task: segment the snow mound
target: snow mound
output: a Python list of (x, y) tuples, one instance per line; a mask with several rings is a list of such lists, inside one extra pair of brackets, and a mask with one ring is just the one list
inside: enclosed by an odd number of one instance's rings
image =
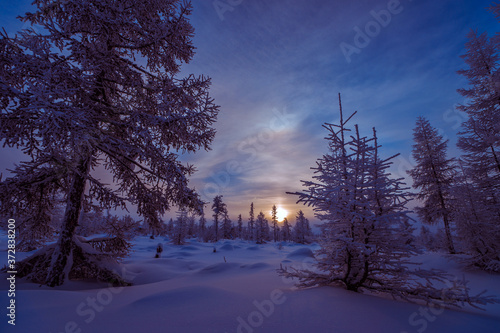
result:
[(182, 246), (182, 250), (185, 251), (197, 251), (200, 249), (192, 245), (184, 245), (186, 246)]
[(141, 262), (132, 263), (127, 265), (127, 269), (134, 277), (132, 281), (131, 281), (133, 285), (142, 285), (149, 284), (184, 276), (190, 272), (197, 270), (205, 266), (197, 261), (179, 260), (177, 259), (161, 258), (156, 259), (151, 259)]
[(219, 250), (230, 251), (234, 250), (234, 249), (233, 245), (229, 244), (225, 244), (219, 248)]
[(165, 257), (170, 258), (180, 258), (193, 256), (193, 254), (189, 252), (185, 251), (179, 251), (171, 253), (170, 253), (165, 256)]
[(249, 270), (260, 270), (265, 269), (271, 267), (271, 265), (263, 262), (259, 262), (257, 263), (256, 263), (248, 265), (242, 265), (239, 267)]
[(200, 274), (218, 274), (233, 270), (240, 267), (240, 265), (236, 263), (219, 263), (211, 265), (210, 265), (204, 268), (199, 271)]
[[(157, 310), (158, 309), (173, 308), (175, 307), (177, 311), (181, 308), (189, 308), (196, 304), (201, 308), (204, 308), (204, 305), (209, 305), (216, 300), (223, 303), (232, 303), (231, 300), (236, 300), (235, 294), (219, 288), (206, 286), (191, 286), (187, 287), (183, 287), (148, 295), (131, 303), (130, 306), (141, 310), (141, 312), (147, 309)], [(205, 308), (206, 310), (210, 308)]]
[(311, 249), (307, 248), (300, 248), (302, 249), (298, 249), (292, 252), (287, 255), (287, 258), (296, 258), (294, 259), (301, 258), (306, 258), (311, 257), (309, 258), (314, 258), (314, 255)]

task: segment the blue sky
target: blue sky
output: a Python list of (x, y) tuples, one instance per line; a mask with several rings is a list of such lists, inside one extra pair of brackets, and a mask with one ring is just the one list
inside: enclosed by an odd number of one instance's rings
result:
[[(359, 1), (295, 0), (193, 0), (194, 10), (191, 20), (195, 30), (194, 44), (197, 48), (195, 58), (183, 68), (183, 75), (190, 73), (209, 75), (212, 79), (211, 92), (221, 110), (217, 124), (217, 135), (210, 151), (182, 157), (184, 161), (194, 163), (198, 170), (191, 182), (207, 201), (221, 193), (233, 219), (240, 213), (247, 218), (250, 202), (254, 201), (257, 211), (269, 212), (273, 204), (278, 204), (290, 211), (290, 218), (300, 209), (304, 209), (310, 219), (314, 220), (309, 209), (295, 203), (296, 198), (284, 192), (302, 190), (300, 179), (309, 179), (312, 174), (310, 168), (326, 150), (325, 132), (320, 125), (325, 122), (335, 122), (338, 118), (337, 93), (341, 93), (345, 113), (359, 111), (352, 124), (359, 123), (362, 132), (369, 135), (373, 126), (377, 129), (384, 156), (400, 153), (392, 169), (395, 175), (402, 176), (411, 163), (412, 130), (417, 116), (423, 115), (450, 140), (450, 152), (456, 154), (455, 135), (464, 116), (454, 110), (455, 104), (465, 102), (455, 89), (466, 86), (466, 81), (455, 72), (465, 66), (460, 56), (464, 51), (465, 37), (470, 29), (492, 33), (500, 30), (494, 16), (486, 9), (492, 1), (474, 0), (390, 0)], [(24, 25), (14, 18), (29, 9), (29, 1), (2, 1), (1, 21), (7, 32), (20, 30)], [(0, 168), (12, 167), (13, 153), (5, 151)], [(340, 46), (349, 44), (358, 51), (346, 57)], [(363, 31), (363, 36), (356, 38), (357, 31)]]

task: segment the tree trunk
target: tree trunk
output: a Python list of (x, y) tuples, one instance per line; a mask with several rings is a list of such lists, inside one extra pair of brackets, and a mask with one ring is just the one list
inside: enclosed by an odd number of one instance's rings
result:
[(495, 150), (493, 146), (490, 146), (492, 152), (496, 165), (497, 168), (499, 173), (500, 173), (500, 162), (496, 154)]
[(448, 249), (450, 254), (454, 254), (456, 253), (453, 242), (450, 229), (448, 217), (448, 214), (444, 214), (443, 217), (444, 224), (445, 228), (446, 238), (447, 236)]
[(215, 234), (215, 242), (219, 241), (218, 240), (218, 216), (217, 213), (214, 217)]
[(90, 168), (92, 155), (88, 152), (85, 156), (81, 157), (74, 173), (70, 189), (68, 194), (68, 198), (61, 233), (56, 247), (53, 254), (52, 259), (51, 266), (47, 275), (46, 284), (51, 287), (62, 285), (72, 266), (72, 260), (68, 260), (71, 258), (74, 245), (73, 238), (78, 222), (83, 203), (85, 187), (88, 173)]

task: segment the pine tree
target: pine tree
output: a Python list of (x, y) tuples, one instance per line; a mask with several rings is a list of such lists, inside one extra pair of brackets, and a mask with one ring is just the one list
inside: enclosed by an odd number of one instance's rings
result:
[[(453, 189), (455, 200), (455, 213), (458, 232), (467, 253), (471, 255), (470, 260), (465, 260), (470, 264), (490, 270), (500, 271), (500, 241), (500, 85), (499, 54), (500, 38), (498, 34), (490, 39), (485, 33), (481, 34), (471, 30), (466, 45), (466, 54), (462, 56), (468, 68), (458, 72), (467, 78), (469, 84), (467, 89), (458, 89), (459, 93), (467, 99), (467, 104), (461, 105), (457, 108), (468, 115), (468, 120), (462, 124), (457, 145), (464, 153), (461, 159), (461, 182)], [(500, 3), (494, 3), (490, 9), (495, 13), (496, 17), (500, 22)]]
[(198, 238), (206, 242), (207, 229), (206, 226), (206, 221), (203, 211), (202, 213), (199, 220), (198, 231)]
[(431, 303), (444, 301), (452, 305), (458, 305), (464, 302), (473, 303), (496, 302), (491, 297), (469, 296), (465, 281), (460, 281), (450, 288), (441, 290), (432, 286), (432, 281), (443, 283), (448, 276), (444, 273), (435, 271), (413, 270), (409, 268), (414, 264), (409, 257), (420, 252), (412, 244), (412, 229), (408, 221), (406, 205), (408, 195), (400, 179), (392, 179), (388, 171), (393, 157), (382, 159), (379, 155), (379, 147), (375, 130), (372, 138), (362, 137), (356, 124), (354, 134), (347, 138), (350, 129), (345, 126), (353, 115), (344, 121), (339, 93), (340, 124), (325, 124), (328, 134), (330, 152), (317, 161), (312, 181), (302, 181), (307, 190), (293, 194), (300, 196), (298, 202), (313, 206), (317, 217), (323, 222), (320, 243), (321, 247), (315, 254), (316, 264), (314, 270), (304, 269), (283, 268), (278, 271), (286, 277), (298, 278), (300, 287), (310, 287), (320, 285), (339, 285), (353, 291), (361, 291), (365, 290), (386, 293), (400, 299), (421, 299)]
[(187, 231), (186, 236), (188, 237), (192, 237), (196, 236), (196, 231), (195, 219), (194, 215), (188, 215), (187, 224)]
[(101, 210), (93, 210), (86, 212), (82, 212), (79, 225), (76, 229), (76, 233), (85, 237), (96, 234), (104, 232), (105, 223), (106, 223), (109, 217), (104, 217)]
[(450, 222), (452, 208), (450, 203), (451, 197), (450, 190), (452, 185), (455, 172), (454, 159), (447, 159), (447, 143), (434, 127), (433, 128), (428, 120), (423, 117), (418, 117), (414, 131), (414, 142), (412, 154), (417, 166), (407, 172), (413, 178), (413, 187), (421, 190), (417, 195), (418, 199), (423, 201), (423, 207), (417, 207), (416, 210), (420, 218), (426, 223), (434, 224), (441, 220), (443, 221), (448, 245), (448, 250), (451, 254), (455, 253), (455, 249), (452, 238)]
[[(261, 211), (258, 215), (256, 220), (255, 223), (255, 240), (257, 244), (263, 244), (267, 240), (269, 233), (269, 228), (267, 219), (265, 217), (264, 213)], [(266, 227), (267, 224), (267, 229)]]
[[(469, 68), (457, 72), (467, 78), (470, 88), (457, 91), (468, 100), (468, 104), (461, 105), (457, 108), (466, 113), (469, 118), (462, 125), (457, 145), (464, 153), (462, 157), (467, 177), (484, 192), (491, 209), (500, 221), (500, 95), (500, 78), (498, 46), (500, 42), (498, 35), (495, 40), (490, 40), (485, 33), (479, 35), (477, 32), (471, 31), (468, 36), (469, 40), (466, 44), (466, 54), (462, 56)], [(493, 9), (499, 11), (500, 4), (496, 4)]]
[(468, 79), (470, 88), (466, 89), (459, 89), (458, 92), (468, 100), (468, 104), (461, 105), (457, 108), (466, 113), (470, 117), (462, 126), (457, 146), (465, 152), (464, 161), (481, 177), (485, 177), (484, 184), (488, 186), (493, 186), (498, 190), (500, 179), (500, 80), (498, 44), (488, 39), (486, 32), (480, 35), (472, 30), (467, 36), (469, 40), (466, 45), (467, 53), (462, 56), (469, 69), (457, 71)]
[(175, 221), (174, 224), (172, 239), (173, 244), (178, 245), (183, 245), (186, 237), (188, 233), (188, 229), (189, 219), (188, 213), (186, 210), (182, 210), (178, 212), (178, 216)]
[(433, 237), (431, 232), (427, 226), (423, 225), (422, 224), (419, 235), (417, 236), (415, 240), (418, 245), (427, 250), (432, 250), (434, 249), (436, 244), (433, 244), (435, 241)]
[(219, 195), (215, 197), (214, 197), (212, 206), (214, 222), (214, 236), (215, 242), (217, 242), (219, 238), (218, 239), (219, 229), (219, 220), (223, 219), (227, 214), (227, 208), (225, 203), (223, 203), (222, 199), (223, 195)]
[(295, 224), (293, 228), (293, 237), (295, 242), (303, 244), (307, 243), (307, 237), (309, 234), (309, 223), (302, 210), (300, 210), (297, 214)]
[(273, 241), (275, 242), (278, 240), (279, 236), (279, 229), (277, 217), (277, 209), (276, 205), (273, 205), (272, 208), (271, 215), (273, 234)]
[(237, 237), (241, 239), (243, 239), (243, 228), (242, 215), (240, 214), (238, 215), (237, 228)]
[(263, 237), (264, 241), (269, 241), (272, 239), (271, 230), (269, 223), (270, 222), (266, 219), (264, 219), (263, 228)]
[(171, 218), (170, 217), (168, 224), (167, 222), (166, 231), (167, 235), (171, 238), (173, 238), (174, 232), (174, 228), (175, 228), (174, 224), (174, 220)]
[(481, 188), (470, 182), (467, 176), (462, 161), (460, 165), (461, 174), (452, 190), (453, 197), (454, 215), (457, 225), (458, 234), (464, 251), (471, 256), (460, 260), (467, 265), (481, 268), (489, 271), (500, 272), (500, 223), (494, 221), (496, 218), (491, 210), (491, 206), (485, 193)]
[[(61, 204), (60, 196), (54, 192), (61, 184), (54, 179), (50, 180), (49, 170), (46, 168), (40, 168), (38, 175), (32, 174), (30, 179), (26, 179), (25, 174), (30, 174), (32, 171), (28, 164), (22, 162), (15, 170), (20, 171), (13, 177), (7, 179), (0, 184), (0, 204), (2, 208), (2, 214), (16, 217), (19, 232), (17, 248), (20, 251), (31, 251), (40, 248), (48, 241), (52, 240), (56, 231), (54, 217), (58, 208)], [(33, 186), (33, 182), (41, 182), (40, 186)], [(0, 134), (0, 139), (3, 139), (2, 134)], [(0, 122), (3, 120), (0, 115)], [(0, 174), (0, 182), (2, 177)]]
[(287, 218), (284, 218), (283, 223), (283, 225), (281, 229), (281, 237), (283, 241), (287, 242), (291, 240), (291, 228)]
[(227, 210), (226, 211), (223, 217), (223, 221), (221, 230), (222, 238), (225, 239), (232, 239), (233, 237), (233, 224), (230, 218), (229, 218)]
[(250, 206), (249, 216), (248, 227), (248, 239), (251, 240), (255, 240), (255, 235), (254, 216), (254, 206), (253, 201)]
[[(35, 0), (36, 11), (25, 15), (21, 20), (42, 26), (43, 33), (27, 30), (17, 37), (2, 35), (0, 39), (0, 96), (0, 138), (8, 147), (21, 147), (31, 160), (14, 169), (14, 176), (1, 183), (1, 208), (21, 214), (31, 195), (43, 192), (44, 201), (56, 202), (65, 197), (66, 209), (58, 243), (36, 259), (32, 258), (28, 271), (37, 270), (31, 277), (50, 286), (61, 285), (70, 275), (80, 277), (85, 272), (101, 279), (114, 275), (103, 266), (96, 266), (93, 255), (82, 249), (75, 237), (75, 231), (83, 205), (97, 204), (104, 208), (125, 207), (129, 199), (148, 224), (154, 228), (159, 225), (161, 216), (174, 205), (200, 210), (202, 202), (194, 190), (188, 187), (188, 176), (194, 172), (194, 167), (182, 164), (178, 159), (179, 152), (194, 152), (199, 149), (208, 149), (216, 132), (212, 127), (219, 110), (208, 93), (210, 79), (203, 76), (197, 77), (177, 78), (182, 63), (187, 63), (194, 55), (193, 28), (187, 19), (192, 10), (190, 4), (179, 0), (166, 1), (140, 0), (132, 2), (99, 2), (84, 0), (53, 1), (49, 0)], [(92, 172), (100, 164), (112, 174), (117, 187), (105, 185)]]

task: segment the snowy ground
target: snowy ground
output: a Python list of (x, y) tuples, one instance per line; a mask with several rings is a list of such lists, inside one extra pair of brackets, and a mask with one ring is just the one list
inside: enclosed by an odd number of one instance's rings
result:
[[(18, 280), (16, 288), (16, 327), (7, 324), (6, 308), (8, 304), (6, 274), (1, 274), (0, 317), (0, 332), (45, 332), (49, 333), (110, 332), (152, 333), (157, 332), (324, 332), (332, 333), (353, 332), (419, 332), (500, 332), (500, 304), (488, 305), (485, 311), (468, 308), (459, 311), (447, 309), (431, 309), (421, 306), (327, 287), (304, 290), (295, 290), (291, 281), (284, 280), (275, 273), (280, 264), (308, 267), (311, 262), (311, 252), (317, 245), (287, 244), (281, 249), (275, 244), (256, 245), (245, 241), (222, 241), (216, 244), (217, 252), (213, 252), (214, 244), (204, 244), (193, 240), (182, 246), (169, 245), (162, 237), (152, 240), (147, 237), (139, 237), (134, 242), (134, 251), (124, 262), (123, 271), (133, 283), (132, 287), (114, 288), (98, 283), (73, 281), (62, 287), (53, 289)], [(470, 281), (473, 291), (488, 289), (490, 294), (500, 295), (500, 276), (477, 272), (461, 272), (456, 265), (436, 254), (427, 254), (420, 258), (428, 266), (446, 269), (460, 278), (464, 273)], [(5, 234), (0, 239), (0, 260), (2, 267), (7, 259)], [(164, 251), (161, 259), (153, 259), (158, 242), (164, 243)], [(18, 254), (18, 261), (28, 254)]]

